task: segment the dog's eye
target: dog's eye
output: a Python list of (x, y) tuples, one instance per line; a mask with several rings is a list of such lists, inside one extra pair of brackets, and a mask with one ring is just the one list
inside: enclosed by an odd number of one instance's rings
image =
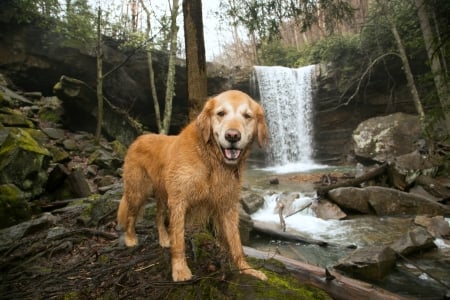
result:
[(221, 111), (217, 112), (217, 115), (221, 117), (225, 116), (226, 112), (225, 114), (225, 111)]
[(248, 113), (244, 113), (243, 116), (245, 119), (251, 119), (252, 117), (252, 115)]

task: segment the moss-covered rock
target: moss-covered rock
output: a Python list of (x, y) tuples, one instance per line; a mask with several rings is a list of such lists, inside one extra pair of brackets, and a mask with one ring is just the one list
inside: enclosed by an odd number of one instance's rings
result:
[(22, 221), (28, 220), (31, 216), (31, 209), (29, 204), (27, 200), (30, 196), (30, 194), (22, 191), (16, 186), (13, 184), (2, 184), (0, 187), (0, 228), (4, 228), (18, 223)]
[(44, 186), (47, 180), (47, 170), (51, 155), (49, 151), (41, 145), (25, 130), (21, 128), (8, 128), (6, 132), (3, 142), (0, 146), (0, 184), (13, 184), (24, 192), (29, 193), (31, 197), (41, 194), (44, 190)]

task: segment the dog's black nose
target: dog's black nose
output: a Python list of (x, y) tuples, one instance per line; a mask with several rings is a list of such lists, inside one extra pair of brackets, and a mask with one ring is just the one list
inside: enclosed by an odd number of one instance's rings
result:
[(225, 133), (225, 139), (230, 142), (233, 143), (237, 142), (241, 140), (241, 134), (238, 130), (234, 129), (228, 129)]

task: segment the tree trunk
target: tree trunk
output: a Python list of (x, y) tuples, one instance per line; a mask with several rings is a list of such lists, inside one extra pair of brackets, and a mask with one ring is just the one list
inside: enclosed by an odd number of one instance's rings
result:
[(96, 59), (97, 63), (97, 86), (96, 90), (97, 98), (97, 120), (95, 138), (96, 143), (99, 143), (101, 135), (102, 126), (103, 120), (103, 74), (102, 69), (103, 51), (102, 47), (101, 26), (101, 9), (102, 8), (98, 7), (97, 26), (97, 55)]
[(177, 41), (178, 25), (177, 27), (176, 21), (178, 14), (179, 4), (178, 0), (173, 0), (172, 5), (171, 13), (170, 34), (170, 40), (169, 63), (167, 77), (166, 85), (165, 104), (164, 117), (163, 115), (162, 127), (159, 133), (165, 134), (169, 133), (172, 111), (172, 103), (174, 94), (175, 84), (175, 71), (176, 73), (175, 65), (176, 61)]
[(441, 105), (445, 120), (446, 127), (447, 129), (447, 133), (450, 134), (450, 95), (449, 91), (448, 86), (445, 80), (445, 74), (439, 59), (439, 55), (434, 51), (433, 46), (433, 34), (428, 16), (426, 10), (425, 1), (421, 0), (415, 0), (415, 4), (417, 9), (420, 25), (424, 40), (431, 68), (436, 89)]
[(160, 110), (159, 101), (156, 88), (155, 81), (154, 73), (152, 56), (151, 37), (151, 13), (145, 4), (143, 0), (140, 0), (141, 5), (145, 11), (147, 19), (146, 24), (146, 36), (148, 45), (146, 50), (147, 52), (147, 61), (149, 73), (149, 80), (150, 88), (154, 105), (156, 124), (157, 124), (158, 132), (161, 132), (163, 125), (161, 121), (161, 117)]
[(184, 27), (185, 35), (186, 66), (187, 68), (187, 89), (189, 113), (189, 120), (193, 120), (198, 114), (200, 112), (207, 97), (207, 81), (206, 64), (202, 15), (202, 5), (201, 0), (183, 0)]
[(423, 124), (425, 116), (423, 108), (420, 99), (415, 83), (413, 75), (410, 66), (406, 52), (396, 26), (392, 21), (391, 23), (391, 32), (393, 33), (399, 52), (400, 57), (402, 61), (403, 66), (406, 78), (407, 78), (407, 84), (409, 88), (412, 95), (416, 110), (420, 117)]

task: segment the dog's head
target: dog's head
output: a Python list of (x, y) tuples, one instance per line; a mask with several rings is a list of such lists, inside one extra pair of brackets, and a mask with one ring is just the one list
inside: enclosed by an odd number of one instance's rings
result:
[(248, 149), (256, 137), (260, 148), (266, 144), (268, 137), (268, 131), (263, 110), (261, 106), (245, 93), (235, 90), (231, 90), (222, 93), (208, 100), (205, 105), (202, 111), (196, 119), (196, 124), (203, 139), (207, 144), (212, 138), (216, 142), (223, 156), (225, 163), (230, 164), (236, 164)]

